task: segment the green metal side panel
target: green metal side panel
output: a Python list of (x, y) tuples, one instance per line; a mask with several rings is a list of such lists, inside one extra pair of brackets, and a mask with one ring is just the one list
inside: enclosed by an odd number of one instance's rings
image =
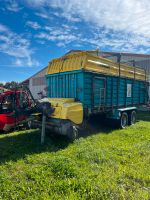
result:
[(124, 108), (141, 104), (145, 104), (147, 100), (147, 94), (145, 84), (145, 82), (126, 78), (122, 78), (110, 76), (107, 75), (83, 71), (84, 70), (76, 70), (76, 71), (56, 73), (57, 74), (50, 74), (46, 76), (47, 80), (48, 88), (48, 96), (52, 98), (74, 98), (78, 101), (82, 102), (85, 109), (96, 109), (100, 111), (110, 110), (115, 109), (118, 107), (122, 107)]
[(131, 79), (126, 78), (122, 78), (104, 75), (85, 72), (84, 75), (84, 107), (87, 108), (104, 108), (103, 110), (108, 109), (106, 108), (123, 107), (127, 107), (135, 105), (144, 104), (147, 102), (147, 93), (144, 81), (139, 81)]
[(46, 76), (48, 88), (48, 97), (53, 98), (74, 98), (77, 100), (81, 100), (79, 101), (83, 102), (83, 75), (84, 75), (82, 71), (81, 70), (79, 71), (63, 72), (54, 74), (50, 74)]

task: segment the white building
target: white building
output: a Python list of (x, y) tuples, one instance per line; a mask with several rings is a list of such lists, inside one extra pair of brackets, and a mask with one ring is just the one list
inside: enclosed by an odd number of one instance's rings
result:
[(47, 91), (46, 78), (45, 78), (47, 67), (45, 67), (45, 68), (41, 70), (21, 83), (21, 84), (26, 86), (29, 87), (30, 90), (35, 100), (36, 99), (40, 99), (46, 96), (47, 96)]

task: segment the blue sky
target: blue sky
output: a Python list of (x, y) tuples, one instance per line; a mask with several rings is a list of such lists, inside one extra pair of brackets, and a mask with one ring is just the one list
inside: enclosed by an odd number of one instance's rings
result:
[(0, 75), (1, 73), (0, 82), (13, 81), (21, 81), (27, 78), (47, 65), (50, 60), (60, 56), (72, 49), (97, 49), (105, 51), (129, 52), (150, 54), (150, 5), (149, 0), (86, 0), (22, 0), (0, 0)]

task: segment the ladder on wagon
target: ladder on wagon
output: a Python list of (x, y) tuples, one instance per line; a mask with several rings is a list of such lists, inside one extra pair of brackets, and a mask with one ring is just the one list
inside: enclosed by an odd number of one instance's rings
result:
[(99, 112), (100, 111), (104, 111), (105, 106), (106, 90), (106, 79), (104, 78), (94, 77), (93, 82), (93, 104), (94, 108), (97, 108)]

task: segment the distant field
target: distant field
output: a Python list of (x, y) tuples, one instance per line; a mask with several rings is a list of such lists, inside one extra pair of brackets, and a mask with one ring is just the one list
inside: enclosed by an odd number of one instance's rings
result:
[(46, 142), (42, 147), (40, 144), (40, 132), (36, 130), (15, 132), (6, 135), (2, 134), (0, 136), (0, 199), (20, 199), (18, 200), (27, 199), (31, 200), (42, 199), (65, 199), (63, 200), (80, 199), (112, 199), (116, 200), (125, 199), (146, 200), (150, 199), (150, 113), (139, 113), (139, 120), (136, 125), (127, 128), (123, 130), (119, 130), (108, 128), (102, 128), (100, 132), (86, 137), (82, 137), (72, 143), (71, 143), (62, 137), (47, 137)]

